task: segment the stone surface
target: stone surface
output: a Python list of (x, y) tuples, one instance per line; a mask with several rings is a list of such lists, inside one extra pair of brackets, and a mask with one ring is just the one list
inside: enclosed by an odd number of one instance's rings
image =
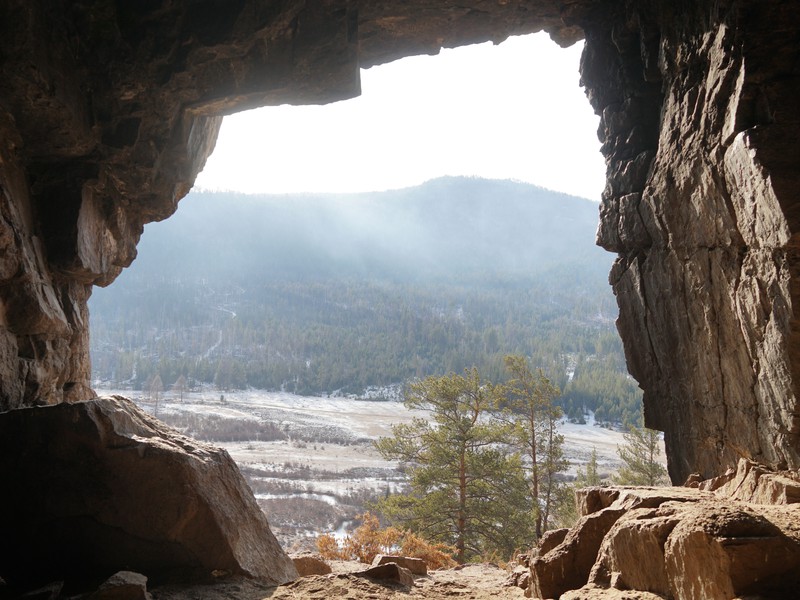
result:
[(800, 502), (800, 474), (793, 472), (775, 473), (747, 459), (740, 459), (736, 471), (731, 470), (724, 475), (698, 484), (698, 489), (707, 490), (712, 490), (723, 498), (729, 498), (757, 504), (791, 504)]
[(798, 259), (796, 243), (800, 144), (796, 107), (800, 100), (799, 45), (785, 43), (800, 29), (800, 7), (795, 3), (773, 0), (758, 3), (734, 2), (621, 3), (603, 19), (581, 21), (588, 33), (581, 74), (590, 100), (601, 118), (600, 133), (609, 173), (602, 201), (598, 243), (619, 255), (610, 277), (620, 308), (618, 327), (624, 342), (629, 368), (644, 390), (646, 425), (665, 432), (670, 475), (676, 484), (695, 471), (709, 479), (746, 458), (779, 469), (800, 467), (800, 408), (797, 397), (798, 351), (796, 318)]
[(91, 577), (132, 568), (152, 578), (187, 577), (209, 577), (212, 571), (219, 570), (279, 583), (296, 578), (295, 567), (279, 546), (253, 496), (229, 455), (223, 450), (184, 437), (138, 409), (132, 402), (118, 396), (71, 404), (15, 410), (0, 415), (0, 472), (4, 481), (14, 481), (0, 496), (0, 526), (4, 540), (0, 552), (4, 575), (13, 584), (30, 579)]
[(128, 571), (121, 571), (114, 574), (102, 584), (97, 591), (89, 596), (89, 600), (152, 600), (152, 596), (147, 592), (147, 577), (139, 573)]
[(622, 590), (602, 588), (590, 584), (578, 590), (569, 591), (561, 596), (559, 600), (664, 600), (663, 596), (647, 592), (627, 590)]
[(589, 579), (591, 583), (619, 589), (630, 589), (655, 593), (666, 597), (670, 594), (670, 583), (667, 577), (664, 555), (664, 548), (667, 538), (678, 522), (675, 509), (667, 507), (654, 509), (633, 509), (618, 520), (603, 541)]
[[(20, 599), (27, 600), (58, 600), (61, 596), (64, 585), (64, 581), (60, 581), (54, 582), (18, 595)], [(16, 594), (3, 594), (9, 597)]]
[(272, 600), (327, 600), (331, 599), (366, 600), (451, 600), (455, 599), (474, 600), (523, 599), (525, 594), (521, 588), (503, 586), (508, 573), (497, 565), (486, 563), (474, 563), (455, 569), (433, 569), (428, 576), (415, 579), (413, 588), (360, 576), (355, 576), (353, 572), (364, 568), (363, 564), (348, 562), (331, 561), (334, 575), (304, 577), (257, 596), (216, 593), (216, 586), (209, 586), (202, 590), (194, 589), (185, 594), (172, 593), (167, 596), (156, 595), (159, 590), (153, 590), (157, 600), (195, 600), (199, 598), (211, 600), (261, 600), (265, 598)]
[(587, 583), (591, 568), (595, 562), (598, 550), (606, 534), (620, 516), (625, 513), (623, 509), (607, 508), (581, 518), (576, 526), (569, 532), (561, 543), (545, 554), (530, 558), (532, 578), (530, 589), (533, 596), (539, 598), (556, 598), (568, 590), (580, 588)]
[(702, 504), (684, 514), (667, 540), (665, 548), (665, 565), (673, 596), (678, 600), (689, 600), (694, 598), (725, 599), (756, 594), (766, 597), (790, 597), (800, 589), (800, 532), (798, 528), (800, 507), (777, 510), (773, 507), (722, 506), (711, 504)]
[(408, 570), (414, 575), (423, 576), (427, 575), (427, 564), (425, 560), (419, 558), (391, 555), (376, 555), (372, 562), (372, 567), (390, 563), (394, 563)]
[(394, 562), (387, 562), (377, 566), (373, 566), (366, 570), (353, 573), (354, 576), (361, 577), (398, 584), (404, 587), (413, 587), (414, 583), (414, 578), (410, 570)]
[[(531, 561), (531, 580), (529, 591), (536, 598), (651, 598), (728, 600), (739, 597), (789, 598), (800, 588), (800, 505), (757, 504), (724, 498), (719, 490), (713, 492), (686, 488), (620, 488), (616, 499), (608, 506), (597, 505), (597, 510), (581, 519), (560, 545)], [(590, 520), (604, 515), (612, 524), (600, 528)], [(584, 565), (591, 560), (592, 564), (587, 580), (583, 579)], [(580, 577), (566, 565), (580, 565)], [(598, 533), (604, 529), (601, 542), (597, 542)], [(568, 554), (581, 559), (567, 559)], [(587, 494), (596, 494), (597, 487)]]
[[(543, 555), (563, 542), (570, 530), (566, 528), (561, 528), (544, 532), (537, 547), (539, 554)], [(587, 512), (582, 515), (588, 514)]]
[(310, 553), (291, 555), (292, 561), (300, 577), (315, 575), (324, 575), (329, 574), (333, 571), (330, 566), (321, 556)]

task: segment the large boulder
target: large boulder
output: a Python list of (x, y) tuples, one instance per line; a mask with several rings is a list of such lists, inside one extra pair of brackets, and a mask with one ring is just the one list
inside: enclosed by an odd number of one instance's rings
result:
[[(710, 482), (700, 483), (700, 489), (678, 488), (591, 488), (579, 491), (578, 500), (582, 511), (589, 510), (557, 546), (540, 548), (530, 562), (530, 591), (534, 597), (579, 599), (612, 598), (631, 600), (649, 598), (724, 600), (756, 594), (760, 597), (779, 598), (795, 597), (800, 585), (800, 503), (785, 505), (786, 499), (795, 497), (792, 493), (777, 493), (791, 488), (792, 477), (767, 472), (762, 469), (758, 478), (762, 485), (749, 487), (761, 491), (755, 496), (773, 503), (743, 502), (737, 499), (742, 492), (751, 497), (746, 485), (728, 487), (733, 496), (725, 498), (721, 491), (725, 484), (712, 491)], [(738, 479), (746, 483), (754, 480), (752, 471), (742, 464)]]
[(135, 570), (152, 578), (191, 579), (206, 577), (215, 571), (248, 576), (279, 584), (298, 576), (293, 563), (280, 547), (246, 483), (226, 451), (191, 440), (141, 411), (130, 400), (117, 396), (78, 403), (23, 409), (0, 414), (0, 473), (4, 489), (0, 499), (0, 529), (4, 540), (0, 548), (0, 574), (11, 583), (35, 579), (107, 576), (119, 570)]

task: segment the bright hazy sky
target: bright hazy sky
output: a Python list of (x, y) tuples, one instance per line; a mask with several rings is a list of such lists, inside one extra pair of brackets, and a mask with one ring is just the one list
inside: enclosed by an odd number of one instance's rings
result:
[(195, 183), (197, 188), (255, 193), (340, 192), (374, 191), (407, 187), (444, 175), (466, 175), (522, 181), (598, 201), (604, 185), (604, 166), (596, 134), (598, 122), (579, 84), (580, 43), (562, 50), (544, 34), (512, 38), (495, 47), (490, 43), (442, 51), (440, 55), (412, 57), (362, 71), (362, 95), (354, 99), (323, 106), (284, 106), (263, 108), (225, 117), (215, 151)]

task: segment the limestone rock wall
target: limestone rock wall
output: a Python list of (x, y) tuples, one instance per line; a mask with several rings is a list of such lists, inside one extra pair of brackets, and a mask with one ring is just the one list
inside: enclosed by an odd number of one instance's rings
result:
[(583, 75), (592, 103), (602, 118), (600, 132), (608, 165), (608, 181), (603, 197), (597, 243), (619, 254), (610, 277), (621, 310), (618, 323), (630, 369), (645, 391), (645, 420), (650, 427), (665, 431), (670, 473), (676, 484), (695, 471), (708, 478), (746, 457), (777, 468), (800, 468), (800, 409), (796, 392), (798, 291), (797, 286), (798, 127), (800, 44), (800, 10), (794, 2), (718, 2), (630, 3), (614, 15), (588, 23)]
[(800, 9), (794, 0), (466, 0), (390, 2), (386, 0), (166, 0), (159, 2), (80, 0), (8, 0), (0, 5), (0, 406), (0, 410), (91, 398), (86, 303), (93, 285), (108, 285), (134, 258), (144, 223), (170, 216), (214, 147), (221, 115), (263, 104), (329, 102), (359, 94), (358, 69), (402, 56), (544, 29), (563, 44), (584, 36), (587, 42), (581, 73), (590, 100), (602, 118), (600, 134), (608, 164), (608, 182), (600, 212), (599, 243), (620, 255), (610, 276), (621, 310), (619, 325), (632, 373), (644, 388), (647, 425), (666, 431), (671, 476), (677, 482), (695, 470), (710, 477), (745, 457), (779, 468), (800, 466), (800, 424), (795, 382), (800, 360), (794, 305), (798, 287), (798, 90)]

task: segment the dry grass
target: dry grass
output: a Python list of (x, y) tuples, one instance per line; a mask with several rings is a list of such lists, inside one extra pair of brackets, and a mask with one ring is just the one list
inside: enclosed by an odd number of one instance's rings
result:
[(456, 549), (444, 544), (430, 542), (409, 531), (393, 527), (381, 528), (378, 517), (368, 512), (358, 516), (362, 523), (351, 535), (347, 536), (341, 546), (331, 534), (322, 535), (317, 540), (317, 549), (323, 558), (331, 560), (355, 560), (369, 565), (378, 554), (399, 554), (403, 556), (424, 559), (431, 569), (451, 568), (457, 564), (453, 558)]

